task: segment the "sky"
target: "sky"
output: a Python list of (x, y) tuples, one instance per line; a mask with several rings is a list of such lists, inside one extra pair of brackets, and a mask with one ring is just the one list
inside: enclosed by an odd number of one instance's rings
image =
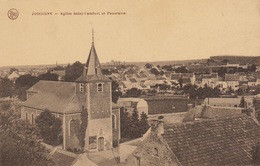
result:
[[(256, 56), (260, 56), (260, 0), (162, 0), (98, 0), (94, 1), (78, 0), (79, 1), (70, 0), (64, 1), (60, 0), (52, 1), (48, 0), (44, 1), (34, 0), (0, 0), (0, 66), (54, 64), (57, 62), (61, 64), (74, 63), (75, 61), (86, 62), (91, 45), (91, 33), (93, 28), (95, 32), (95, 44), (98, 56), (101, 62), (107, 62), (112, 60), (132, 62), (143, 61), (161, 61), (199, 59), (206, 58), (217, 55), (233, 55)], [(104, 15), (62, 16), (59, 12), (125, 12), (125, 15)], [(18, 19), (10, 20), (7, 16), (7, 11), (13, 8), (17, 9), (19, 13)], [(58, 13), (58, 15), (32, 15), (33, 12), (49, 12)]]

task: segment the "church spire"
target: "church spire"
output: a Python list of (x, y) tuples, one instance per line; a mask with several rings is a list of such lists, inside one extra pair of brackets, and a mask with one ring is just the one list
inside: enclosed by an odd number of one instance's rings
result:
[(94, 45), (94, 29), (92, 27), (92, 45)]
[(84, 65), (83, 74), (77, 80), (77, 81), (81, 81), (85, 82), (86, 81), (103, 80), (104, 81), (108, 79), (102, 74), (102, 72), (101, 65), (97, 55), (94, 43), (94, 31), (92, 28), (92, 43), (88, 58), (85, 67)]

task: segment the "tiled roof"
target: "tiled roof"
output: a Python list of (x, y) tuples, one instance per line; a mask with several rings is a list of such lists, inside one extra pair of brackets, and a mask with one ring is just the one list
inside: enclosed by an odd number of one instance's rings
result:
[(239, 74), (225, 74), (225, 81), (239, 81)]
[(231, 116), (242, 114), (243, 108), (235, 107), (218, 107), (203, 105), (205, 106), (202, 105), (198, 106), (197, 106), (189, 110), (186, 114), (183, 121), (186, 122), (190, 122), (196, 120), (193, 118), (208, 119), (217, 118)]
[(171, 79), (174, 80), (178, 80), (180, 78), (181, 74), (179, 73), (175, 73), (171, 75)]
[(40, 109), (42, 110), (47, 109), (52, 112), (61, 113), (70, 113), (79, 112), (81, 109), (75, 92), (76, 88), (75, 83), (68, 82), (48, 81), (40, 81), (31, 87), (28, 91), (33, 92), (38, 92), (32, 96), (22, 104), (23, 106)]
[(175, 98), (161, 98), (163, 99), (157, 98), (145, 98), (146, 102), (147, 100), (148, 108), (148, 113), (149, 115), (160, 114), (173, 113), (180, 112), (184, 112), (188, 111), (188, 104), (195, 104), (195, 100), (193, 99)]
[(192, 165), (196, 166), (200, 165), (209, 165), (213, 166), (226, 165), (248, 165), (252, 164), (252, 149), (260, 140), (260, 127), (252, 118), (245, 115), (238, 115), (240, 116), (235, 116), (218, 119), (199, 121), (191, 123), (165, 125), (163, 137), (182, 165)]

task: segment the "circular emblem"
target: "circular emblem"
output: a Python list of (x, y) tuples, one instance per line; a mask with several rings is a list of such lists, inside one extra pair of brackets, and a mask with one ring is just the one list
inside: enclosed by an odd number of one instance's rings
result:
[(19, 14), (18, 10), (13, 8), (14, 9), (10, 9), (7, 14), (9, 18), (9, 19), (14, 20), (18, 18)]

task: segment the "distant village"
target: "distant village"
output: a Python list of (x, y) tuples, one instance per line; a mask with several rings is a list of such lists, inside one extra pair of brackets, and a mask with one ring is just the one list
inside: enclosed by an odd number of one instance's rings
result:
[[(172, 165), (176, 166), (195, 165), (260, 165), (260, 70), (259, 57), (255, 57), (256, 61), (239, 61), (237, 56), (235, 62), (227, 56), (213, 57), (206, 60), (164, 64), (154, 62), (141, 64), (116, 61), (100, 64), (93, 42), (86, 64), (78, 62), (66, 65), (55, 65), (42, 67), (10, 67), (0, 68), (0, 104), (2, 112), (0, 126), (11, 126), (15, 128), (20, 125), (20, 121), (27, 122), (25, 131), (35, 136), (39, 147), (44, 147), (48, 156), (46, 160), (41, 156), (34, 156), (45, 165), (71, 165), (75, 166), (86, 165)], [(28, 125), (40, 131), (39, 138), (29, 131)], [(0, 165), (8, 162), (8, 157), (0, 155)], [(50, 121), (52, 130), (41, 127), (48, 125), (43, 121)], [(15, 119), (15, 117), (19, 119), (12, 123), (1, 121), (5, 119)], [(51, 136), (45, 133), (57, 133)], [(24, 165), (32, 161), (25, 160)], [(0, 147), (6, 147), (1, 142)], [(9, 111), (14, 114), (5, 114)]]

